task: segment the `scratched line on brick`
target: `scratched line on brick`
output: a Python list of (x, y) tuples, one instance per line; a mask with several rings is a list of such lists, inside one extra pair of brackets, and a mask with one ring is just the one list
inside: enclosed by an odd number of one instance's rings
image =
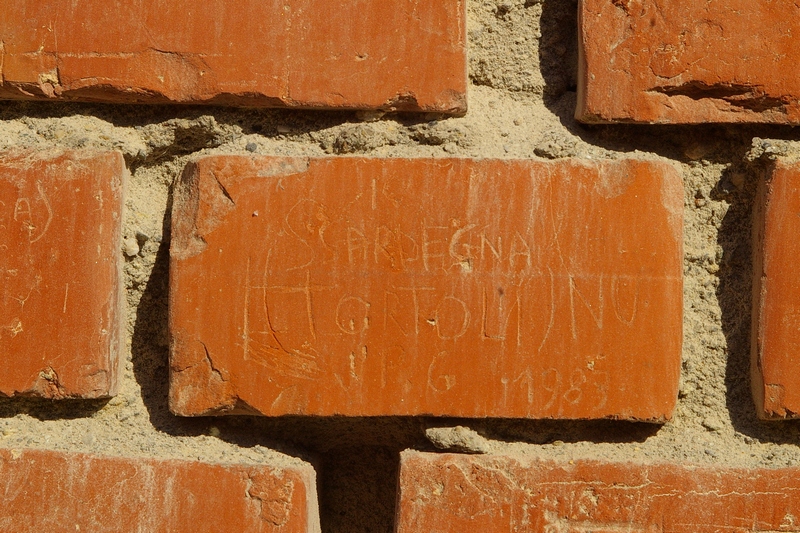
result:
[(119, 335), (118, 309), (119, 269), (117, 253), (121, 221), (121, 209), (124, 168), (121, 155), (113, 152), (76, 151), (63, 153), (7, 152), (0, 157), (0, 353), (11, 354), (0, 363), (0, 395), (34, 395), (54, 398), (109, 396), (115, 391)]
[[(28, 0), (6, 0), (0, 27), (0, 99), (53, 99), (135, 103), (142, 102), (180, 102), (298, 107), (432, 111), (463, 114), (466, 110), (465, 5), (459, 0), (420, 3), (415, 0), (402, 0), (390, 4), (377, 0), (363, 0), (356, 4), (290, 0), (282, 1), (242, 0), (236, 4), (210, 4), (181, 0), (140, 0), (134, 7), (111, 3), (98, 10), (91, 2), (50, 3)], [(385, 32), (386, 27), (396, 28), (397, 32)]]
[(738, 533), (800, 532), (797, 509), (800, 504), (800, 486), (797, 468), (743, 470), (723, 467), (703, 467), (673, 463), (651, 464), (589, 460), (564, 461), (500, 456), (474, 456), (404, 452), (401, 459), (398, 533), (435, 529), (443, 533), (474, 530), (490, 533), (522, 530), (549, 533), (716, 533), (722, 531)]

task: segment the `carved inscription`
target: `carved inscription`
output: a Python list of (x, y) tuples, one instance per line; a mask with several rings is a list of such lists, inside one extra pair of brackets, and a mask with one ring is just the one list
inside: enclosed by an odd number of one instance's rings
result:
[(764, 468), (735, 469), (719, 465), (704, 467), (693, 464), (590, 461), (577, 459), (552, 461), (541, 457), (526, 458), (492, 455), (438, 454), (405, 451), (401, 456), (397, 532), (404, 533), (435, 529), (443, 532), (480, 531), (488, 533), (523, 531), (550, 533), (702, 533), (720, 532), (755, 533), (798, 532), (798, 471), (796, 467), (774, 469)]
[[(592, 340), (610, 321), (618, 328), (635, 328), (641, 279), (620, 274), (575, 275), (554, 273), (551, 267), (534, 268), (532, 239), (515, 231), (507, 254), (503, 254), (503, 235), (487, 235), (487, 230), (470, 234), (464, 228), (477, 228), (477, 224), (435, 227), (438, 239), (431, 239), (432, 227), (421, 224), (416, 233), (379, 226), (356, 230), (348, 225), (338, 233), (347, 237), (334, 241), (333, 214), (316, 202), (310, 220), (293, 219), (294, 224), (317, 235), (304, 239), (299, 231), (275, 231), (278, 248), (286, 258), (304, 257), (302, 264), (286, 268), (269, 248), (255, 284), (251, 273), (247, 275), (244, 344), (246, 357), (264, 361), (272, 351), (313, 362), (317, 339), (334, 339), (347, 353), (346, 368), (335, 376), (341, 385), (361, 380), (369, 349), (371, 331), (394, 340), (391, 350), (407, 353), (426, 343), (448, 348), (436, 351), (427, 367), (426, 383), (430, 393), (445, 393), (457, 385), (457, 375), (446, 370), (458, 364), (458, 345), (473, 342), (489, 351), (541, 354), (549, 343), (569, 346)], [(565, 406), (582, 404), (584, 388), (591, 388), (591, 408), (602, 409), (607, 401), (609, 372), (593, 368), (606, 358), (601, 352), (580, 366), (567, 371), (545, 365), (523, 366), (517, 374), (499, 376), (506, 399), (511, 388), (517, 388), (531, 406), (538, 397), (540, 409), (560, 412)], [(381, 265), (389, 270), (387, 277), (405, 281), (425, 280), (412, 270), (416, 265), (422, 272), (437, 271), (436, 276), (454, 277), (461, 286), (443, 292), (437, 285), (386, 283), (376, 292), (372, 280), (348, 291), (324, 272), (343, 261), (360, 276)], [(568, 339), (549, 339), (554, 330), (568, 331)], [(313, 378), (316, 366), (304, 366), (305, 376)], [(386, 388), (386, 369), (381, 367), (381, 388)], [(378, 348), (379, 366), (388, 361)], [(285, 228), (292, 228), (287, 215)], [(266, 327), (253, 329), (253, 323)], [(352, 237), (357, 234), (357, 248)]]
[[(324, 401), (314, 382), (349, 405), (370, 406), (370, 397), (394, 398), (400, 412), (425, 412), (426, 404), (450, 405), (478, 390), (491, 390), (489, 406), (467, 408), (462, 414), (513, 412), (520, 416), (606, 416), (619, 411), (618, 387), (611, 378), (652, 366), (652, 348), (678, 356), (677, 338), (662, 327), (641, 337), (666, 309), (670, 324), (680, 326), (680, 274), (679, 235), (660, 205), (646, 201), (634, 210), (635, 217), (661, 212), (646, 228), (616, 217), (628, 203), (625, 197), (646, 198), (652, 176), (643, 171), (634, 185), (625, 172), (598, 192), (598, 168), (529, 168), (529, 163), (486, 162), (486, 168), (472, 168), (466, 162), (313, 161), (308, 171), (274, 180), (258, 180), (223, 174), (232, 163), (218, 167), (213, 175), (237, 204), (236, 218), (205, 236), (208, 255), (219, 249), (220, 264), (233, 264), (243, 274), (231, 295), (238, 303), (236, 344), (252, 372), (264, 372), (281, 404), (290, 396), (307, 407)], [(673, 361), (648, 374), (653, 381), (672, 380)], [(578, 212), (585, 215), (578, 223), (569, 219)]]
[(32, 296), (40, 292), (43, 277), (30, 264), (30, 248), (41, 239), (48, 231), (53, 218), (52, 206), (41, 180), (34, 180), (20, 187), (10, 182), (0, 182), (0, 338), (17, 336), (25, 330), (25, 305)]
[(38, 150), (33, 152), (10, 151), (0, 155), (0, 396), (37, 396), (51, 398), (98, 398), (115, 394), (119, 342), (119, 281), (121, 257), (119, 251), (124, 164), (121, 154), (115, 152)]

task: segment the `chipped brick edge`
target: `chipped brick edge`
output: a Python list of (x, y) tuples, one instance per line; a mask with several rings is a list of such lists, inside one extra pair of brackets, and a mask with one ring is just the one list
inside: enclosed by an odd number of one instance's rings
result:
[[(174, 310), (176, 300), (180, 295), (180, 282), (177, 275), (179, 263), (203, 253), (207, 247), (204, 236), (214, 231), (234, 208), (235, 202), (228, 192), (228, 184), (221, 182), (216, 172), (218, 168), (245, 161), (241, 156), (227, 156), (213, 155), (198, 158), (188, 163), (174, 188), (172, 214), (172, 232), (170, 248), (170, 307)], [(261, 414), (239, 398), (225, 371), (214, 367), (213, 356), (202, 341), (184, 333), (173, 325), (173, 314), (170, 313), (170, 372), (169, 404), (171, 412), (179, 416), (201, 416), (231, 414)], [(262, 157), (250, 156), (252, 174), (259, 178), (276, 178), (306, 172), (311, 162), (309, 158), (299, 157), (270, 158), (270, 166), (265, 168)], [(236, 179), (249, 179), (246, 175)]]

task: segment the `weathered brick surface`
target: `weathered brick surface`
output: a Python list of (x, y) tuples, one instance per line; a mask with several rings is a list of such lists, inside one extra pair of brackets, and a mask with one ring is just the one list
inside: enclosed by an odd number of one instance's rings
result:
[(800, 255), (800, 216), (800, 164), (778, 162), (770, 168), (765, 179), (760, 182), (754, 210), (753, 233), (754, 270), (753, 291), (751, 380), (757, 411), (762, 418), (792, 418), (800, 416), (800, 377), (797, 371), (800, 366), (800, 279), (797, 275), (797, 259)]
[(278, 533), (319, 533), (319, 522), (316, 505), (315, 476), (312, 469), (297, 466), (277, 468), (261, 465), (221, 465), (185, 461), (132, 458), (117, 458), (61, 452), (0, 450), (0, 531), (27, 532), (167, 532), (224, 531)]
[(434, 2), (365, 0), (342, 2), (327, 0), (242, 0), (238, 2), (175, 0), (44, 2), (37, 0), (6, 0), (0, 18), (0, 98), (54, 98), (72, 100), (124, 102), (181, 102), (302, 107), (401, 109), (460, 113), (466, 111), (465, 7), (461, 0), (443, 0)]
[(690, 0), (679, 2), (665, 2), (657, 0), (582, 0), (580, 7), (580, 42), (581, 52), (577, 117), (586, 122), (642, 122), (675, 123), (736, 122), (800, 123), (800, 78), (794, 74), (800, 55), (796, 37), (800, 34), (800, 7), (797, 3), (768, 0)]
[(265, 414), (434, 415), (666, 420), (675, 405), (680, 364), (682, 319), (682, 191), (680, 175), (667, 163), (633, 160), (614, 162), (574, 161), (545, 162), (484, 160), (316, 159), (219, 156), (203, 158), (188, 166), (175, 191), (170, 279), (171, 371), (171, 408), (180, 415), (249, 412)]
[(612, 463), (594, 460), (557, 461), (532, 458), (500, 456), (478, 456), (403, 452), (401, 462), (397, 533), (480, 531), (484, 533), (506, 533), (520, 531), (551, 533), (715, 533), (723, 531), (735, 533), (800, 531), (796, 513), (800, 504), (800, 470), (793, 468), (753, 470), (673, 464)]
[(117, 370), (121, 347), (121, 255), (119, 251), (125, 170), (122, 154), (115, 152), (13, 152), (0, 155), (0, 328), (0, 395), (29, 395), (56, 398), (76, 397), (93, 398), (113, 395), (117, 386)]

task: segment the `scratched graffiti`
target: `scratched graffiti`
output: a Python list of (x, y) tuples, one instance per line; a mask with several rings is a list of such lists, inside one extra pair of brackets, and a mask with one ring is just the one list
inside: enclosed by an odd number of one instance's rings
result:
[(15, 337), (25, 331), (25, 307), (27, 302), (40, 291), (43, 279), (30, 264), (30, 249), (46, 235), (53, 218), (53, 209), (49, 198), (41, 181), (35, 181), (19, 189), (10, 182), (0, 182), (0, 340), (5, 337)]
[(678, 464), (574, 460), (521, 459), (517, 457), (447, 455), (406, 452), (401, 459), (399, 516), (397, 532), (404, 533), (435, 528), (444, 513), (449, 517), (444, 531), (466, 531), (475, 526), (487, 532), (532, 531), (547, 533), (714, 533), (723, 531), (741, 533), (797, 533), (800, 529), (796, 513), (798, 503), (797, 468), (767, 469), (741, 469)]
[[(571, 182), (548, 170), (534, 179), (503, 167), (499, 175), (449, 163), (418, 162), (414, 168), (394, 173), (391, 162), (371, 169), (345, 161), (318, 163), (328, 170), (315, 170), (314, 162), (301, 172), (271, 180), (245, 179), (222, 165), (209, 175), (210, 191), (223, 186), (237, 208), (212, 233), (202, 236), (208, 261), (236, 267), (237, 283), (220, 289), (236, 302), (236, 350), (253, 375), (266, 375), (277, 405), (322, 402), (318, 386), (331, 388), (325, 393), (355, 403), (376, 394), (414, 403), (446, 401), (469, 396), (474, 389), (491, 389), (489, 411), (506, 412), (512, 407), (521, 416), (605, 415), (619, 410), (617, 387), (610, 377), (630, 375), (645, 367), (655, 383), (677, 379), (676, 364), (659, 362), (664, 353), (678, 361), (679, 347), (657, 318), (667, 312), (671, 326), (680, 327), (680, 255), (676, 253), (680, 236), (663, 206), (639, 202), (637, 209), (664, 213), (653, 225), (634, 225), (614, 215), (626, 204), (624, 187), (605, 183), (600, 191), (592, 173)], [(643, 189), (656, 186), (642, 178)], [(575, 223), (575, 211), (586, 215)], [(646, 198), (645, 190), (629, 192)]]

